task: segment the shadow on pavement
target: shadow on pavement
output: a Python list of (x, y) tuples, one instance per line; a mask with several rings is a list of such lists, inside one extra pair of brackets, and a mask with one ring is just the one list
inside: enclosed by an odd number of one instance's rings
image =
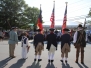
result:
[(74, 67), (70, 67), (70, 66), (67, 62), (66, 64), (62, 63), (62, 68), (72, 68)]
[(9, 60), (10, 61), (12, 58), (9, 57), (1, 61), (0, 62), (0, 68), (4, 68), (7, 64)]
[(40, 66), (39, 62), (37, 62), (37, 65), (34, 61), (31, 66), (25, 67), (28, 68), (41, 68), (41, 64)]
[(54, 64), (52, 63), (50, 64), (49, 62), (46, 67), (47, 68), (55, 68)]
[(84, 64), (82, 65), (86, 68), (90, 68)]
[(26, 60), (22, 59), (19, 59), (16, 63), (10, 66), (9, 68), (21, 68), (22, 66)]
[(83, 68), (83, 66), (78, 63), (76, 64), (80, 67), (78, 68)]

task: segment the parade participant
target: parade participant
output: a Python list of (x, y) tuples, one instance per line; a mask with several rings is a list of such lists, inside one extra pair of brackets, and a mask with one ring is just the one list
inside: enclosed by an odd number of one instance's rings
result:
[(29, 44), (27, 36), (27, 33), (23, 33), (23, 36), (21, 41), (23, 42), (21, 42), (22, 46), (21, 44), (22, 50), (22, 59), (27, 59), (27, 54), (29, 50), (30, 47)]
[(78, 27), (78, 31), (75, 32), (73, 40), (73, 43), (76, 43), (74, 44), (76, 49), (76, 61), (74, 62), (78, 63), (78, 60), (80, 51), (81, 49), (81, 63), (84, 64), (84, 47), (86, 47), (86, 42), (87, 40), (86, 33), (83, 29), (82, 25), (80, 24)]
[(4, 35), (2, 31), (0, 29), (0, 41), (3, 41)]
[(50, 34), (48, 34), (46, 39), (47, 41), (47, 48), (49, 52), (48, 53), (48, 58), (49, 56), (48, 61), (49, 62), (53, 62), (54, 61), (53, 57), (54, 59), (54, 54), (57, 49), (57, 37), (55, 33), (54, 35), (54, 29), (52, 28), (50, 29), (48, 30), (50, 30)]
[(17, 27), (12, 27), (12, 29), (9, 34), (9, 42), (8, 40), (9, 46), (9, 56), (13, 58), (15, 58), (14, 53), (16, 43), (18, 46), (18, 38), (17, 31)]
[(62, 57), (61, 61), (62, 63), (65, 57), (65, 61), (67, 64), (68, 52), (70, 52), (70, 45), (71, 37), (69, 33), (68, 34), (69, 29), (65, 28), (66, 29), (62, 29), (64, 30), (64, 34), (62, 35), (60, 39), (61, 43), (61, 53), (62, 51), (61, 57)]
[(43, 49), (44, 51), (44, 42), (43, 44), (44, 40), (44, 37), (42, 33), (41, 35), (41, 29), (36, 30), (39, 32), (34, 36), (34, 40), (35, 52), (35, 57), (34, 61), (36, 61), (37, 60), (37, 56), (38, 54), (38, 61), (42, 61), (42, 59), (40, 59), (42, 51)]

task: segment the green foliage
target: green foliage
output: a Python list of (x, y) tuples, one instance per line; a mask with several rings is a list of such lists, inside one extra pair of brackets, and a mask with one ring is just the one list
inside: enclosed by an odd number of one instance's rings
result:
[(29, 7), (27, 4), (26, 5), (24, 0), (0, 0), (0, 27), (2, 27), (6, 29), (10, 29), (12, 26), (16, 26), (20, 28), (27, 28), (31, 27), (27, 24), (34, 23), (36, 25), (37, 20), (39, 12), (39, 9), (34, 7)]
[[(91, 17), (91, 7), (88, 15), (88, 17)], [(91, 24), (91, 20), (90, 20), (86, 22), (89, 24)]]

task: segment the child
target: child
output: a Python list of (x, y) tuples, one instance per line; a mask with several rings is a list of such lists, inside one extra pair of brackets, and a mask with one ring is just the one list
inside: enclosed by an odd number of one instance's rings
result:
[(26, 57), (30, 47), (29, 44), (27, 36), (27, 33), (24, 33), (21, 41), (22, 41), (22, 59), (27, 59), (27, 57)]

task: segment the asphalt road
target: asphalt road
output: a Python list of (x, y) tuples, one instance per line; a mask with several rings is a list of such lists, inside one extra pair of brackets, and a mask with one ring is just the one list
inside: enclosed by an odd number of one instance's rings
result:
[[(34, 62), (34, 48), (32, 42), (31, 44), (30, 43), (31, 47), (28, 54), (27, 53), (28, 59), (24, 60), (21, 59), (21, 44), (20, 42), (17, 46), (16, 44), (15, 53), (16, 58), (12, 59), (9, 58), (9, 50), (8, 41), (2, 41), (4, 42), (0, 42), (0, 68), (91, 68), (91, 44), (87, 44), (86, 48), (85, 49), (85, 54), (84, 63), (86, 64), (82, 65), (80, 62), (80, 56), (79, 58), (79, 62), (77, 65), (75, 62), (76, 50), (72, 44), (71, 47), (71, 52), (69, 54), (68, 61), (67, 65), (65, 62), (63, 63), (60, 62), (61, 57), (60, 44), (58, 45), (58, 49), (55, 53), (54, 60), (53, 64), (48, 63), (48, 51), (46, 49), (46, 44), (44, 45), (45, 47), (44, 51), (43, 51), (41, 56), (42, 60), (41, 62), (36, 62), (38, 61)], [(29, 41), (31, 42), (33, 41)]]

